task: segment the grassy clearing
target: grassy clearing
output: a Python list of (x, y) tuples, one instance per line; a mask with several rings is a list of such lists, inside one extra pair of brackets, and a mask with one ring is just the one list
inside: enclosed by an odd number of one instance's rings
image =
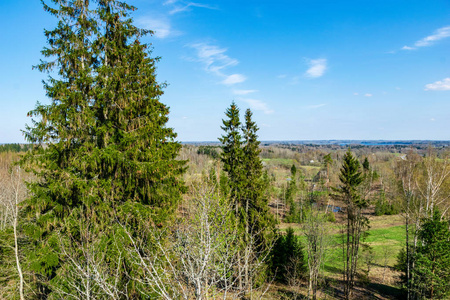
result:
[[(372, 247), (373, 255), (371, 255), (373, 264), (381, 266), (393, 267), (396, 262), (398, 253), (402, 248), (404, 244), (405, 234), (405, 230), (404, 226), (393, 226), (393, 227), (373, 229), (368, 231), (369, 234), (363, 243), (365, 243)], [(326, 275), (331, 275), (339, 273), (342, 269), (342, 260), (343, 256), (342, 241), (342, 234), (335, 234), (331, 236), (331, 247), (324, 266)], [(365, 264), (362, 253), (360, 255), (359, 263), (361, 268), (365, 268)]]
[[(397, 255), (404, 245), (405, 235), (405, 225), (388, 226), (391, 224), (398, 224), (401, 218), (400, 216), (383, 216), (372, 219), (371, 228), (368, 232), (369, 233), (364, 242), (373, 248), (373, 262), (375, 265), (392, 267), (396, 263)], [(329, 223), (329, 230), (330, 234), (329, 243), (330, 245), (325, 264), (325, 275), (333, 277), (341, 272), (343, 255), (342, 244), (342, 225)], [(281, 224), (279, 227), (280, 230), (284, 230), (291, 226), (294, 229), (294, 233), (300, 236), (302, 242), (305, 244), (306, 240), (302, 233), (301, 225), (297, 224)], [(364, 261), (360, 258), (361, 268), (365, 265)]]
[(262, 160), (266, 165), (271, 166), (279, 166), (287, 168), (291, 168), (291, 167), (295, 162), (295, 160), (293, 159), (275, 158), (272, 158), (270, 159), (262, 159)]

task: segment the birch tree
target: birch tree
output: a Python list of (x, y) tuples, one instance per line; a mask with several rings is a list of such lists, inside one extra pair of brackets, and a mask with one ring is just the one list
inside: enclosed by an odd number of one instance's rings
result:
[(13, 293), (18, 295), (21, 300), (25, 299), (24, 285), (25, 283), (24, 275), (22, 265), (22, 257), (20, 245), (22, 235), (19, 225), (21, 210), (21, 202), (23, 202), (27, 196), (27, 189), (24, 182), (23, 176), (23, 172), (19, 166), (10, 166), (9, 164), (4, 166), (1, 171), (0, 186), (0, 209), (3, 213), (2, 227), (0, 230), (7, 231), (12, 229), (12, 234), (13, 246), (9, 245), (9, 240), (7, 237), (0, 246), (13, 249), (13, 253), (15, 269), (14, 275), (17, 276), (17, 291)]
[(308, 286), (308, 297), (312, 296), (313, 300), (317, 299), (318, 280), (321, 269), (323, 266), (325, 253), (329, 243), (327, 232), (327, 216), (320, 211), (311, 209), (306, 215), (305, 221), (303, 225), (303, 233), (306, 238), (306, 244), (308, 268), (309, 277), (308, 278), (309, 283)]

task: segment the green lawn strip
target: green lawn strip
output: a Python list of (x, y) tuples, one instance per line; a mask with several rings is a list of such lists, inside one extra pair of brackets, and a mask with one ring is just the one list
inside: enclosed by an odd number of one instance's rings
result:
[[(398, 253), (404, 245), (405, 235), (405, 227), (402, 225), (383, 228), (372, 229), (368, 231), (369, 233), (364, 242), (371, 246), (373, 249), (373, 263), (377, 265), (383, 266), (385, 262), (385, 258), (387, 258), (387, 265), (392, 267), (396, 262)], [(343, 254), (342, 243), (342, 234), (334, 234), (330, 236), (329, 243), (330, 245), (326, 255), (324, 267), (325, 275), (335, 274), (341, 272), (343, 266), (342, 261)], [(306, 246), (306, 238), (302, 233), (300, 225), (292, 226), (296, 235), (299, 235), (300, 239), (304, 246)], [(338, 225), (330, 224), (334, 227), (332, 231), (337, 230)], [(360, 256), (360, 264), (364, 264), (361, 254)]]
[(264, 159), (262, 159), (262, 161), (269, 165), (278, 165), (282, 166), (291, 167), (295, 160), (293, 159), (275, 158), (266, 159), (268, 158)]

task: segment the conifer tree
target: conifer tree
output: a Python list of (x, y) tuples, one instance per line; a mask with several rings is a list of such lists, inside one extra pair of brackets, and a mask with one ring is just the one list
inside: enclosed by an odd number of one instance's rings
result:
[(449, 221), (441, 220), (441, 215), (437, 209), (431, 218), (424, 219), (418, 234), (422, 243), (419, 243), (415, 259), (415, 268), (413, 272), (416, 293), (428, 299), (447, 299), (450, 295), (450, 238)]
[(236, 104), (233, 101), (229, 108), (226, 110), (225, 114), (228, 119), (222, 120), (223, 124), (222, 129), (225, 133), (219, 140), (223, 145), (223, 151), (221, 154), (221, 160), (223, 164), (223, 168), (228, 176), (228, 183), (230, 187), (230, 197), (234, 203), (233, 205), (237, 216), (242, 199), (242, 192), (244, 183), (243, 150), (242, 145), (241, 124), (239, 115), (240, 111)]
[(295, 201), (296, 196), (298, 191), (297, 182), (297, 169), (293, 163), (290, 170), (291, 175), (287, 184), (285, 197), (286, 199), (286, 204), (288, 204), (289, 208), (289, 212), (287, 216), (286, 217), (286, 221), (290, 223), (296, 222), (300, 222), (302, 220), (298, 217), (300, 217), (298, 214), (297, 204)]
[(263, 166), (259, 155), (261, 151), (259, 147), (260, 143), (257, 133), (259, 129), (256, 124), (252, 119), (252, 112), (248, 108), (245, 113), (245, 123), (242, 129), (245, 143), (243, 148), (244, 160), (243, 164), (244, 172), (244, 180), (245, 184), (243, 188), (243, 198), (244, 202), (242, 204), (245, 209), (246, 228), (251, 227), (248, 231), (252, 234), (256, 233), (259, 238), (258, 244), (260, 250), (265, 250), (268, 246), (269, 242), (268, 237), (274, 230), (275, 222), (268, 209), (268, 200), (265, 196), (267, 187), (264, 181), (263, 174)]
[[(159, 225), (172, 215), (185, 187), (179, 177), (184, 171), (186, 162), (175, 159), (182, 145), (175, 141), (176, 135), (167, 125), (169, 108), (159, 101), (164, 85), (157, 82), (155, 73), (157, 58), (152, 58), (149, 46), (141, 43), (142, 37), (153, 32), (134, 27), (130, 14), (135, 8), (123, 2), (115, 0), (51, 0), (51, 4), (43, 2), (44, 9), (59, 20), (56, 29), (44, 31), (49, 45), (41, 52), (49, 61), (43, 61), (35, 68), (55, 75), (49, 77), (44, 83), (45, 92), (52, 102), (48, 105), (39, 104), (28, 114), (36, 119), (24, 131), (27, 141), (34, 143), (34, 148), (23, 157), (22, 163), (37, 176), (38, 180), (28, 185), (32, 193), (26, 207), (30, 217), (29, 235), (35, 245), (35, 254), (30, 258), (33, 271), (44, 279), (54, 278), (63, 264), (58, 254), (56, 233), (70, 233), (72, 237), (77, 237), (76, 219), (89, 219), (92, 236), (100, 235), (112, 238), (119, 224), (129, 223), (131, 232), (138, 233), (141, 225), (145, 222)], [(46, 295), (52, 291), (44, 285), (41, 292)], [(108, 259), (112, 259), (115, 253), (107, 253)]]
[(344, 290), (346, 299), (351, 299), (357, 268), (359, 248), (361, 240), (368, 226), (368, 219), (362, 215), (362, 209), (367, 206), (367, 202), (360, 195), (358, 188), (365, 178), (360, 170), (360, 165), (356, 157), (354, 157), (349, 148), (344, 157), (342, 166), (339, 177), (341, 185), (334, 189), (337, 194), (333, 195), (346, 204), (347, 217), (346, 236), (343, 244), (344, 250)]
[[(260, 143), (257, 134), (258, 128), (256, 124), (252, 119), (252, 112), (247, 108), (245, 115), (245, 124), (241, 126), (239, 115), (239, 110), (234, 101), (226, 112), (227, 119), (223, 121), (224, 126), (221, 127), (226, 133), (219, 139), (224, 146), (221, 156), (223, 167), (227, 174), (230, 193), (230, 197), (235, 209), (236, 222), (243, 232), (243, 239), (242, 239), (245, 261), (242, 267), (243, 278), (239, 278), (239, 289), (252, 286), (252, 278), (249, 270), (250, 266), (253, 262), (248, 259), (251, 253), (258, 253), (263, 258), (268, 252), (275, 228), (274, 225), (274, 220), (269, 213), (267, 199), (265, 196), (266, 186), (263, 176), (263, 166), (259, 155), (260, 151), (259, 147)], [(257, 239), (253, 243), (251, 239)], [(255, 257), (251, 259), (259, 259)]]
[(367, 157), (365, 157), (365, 158), (362, 165), (364, 170), (365, 171), (369, 171), (370, 167), (370, 164)]

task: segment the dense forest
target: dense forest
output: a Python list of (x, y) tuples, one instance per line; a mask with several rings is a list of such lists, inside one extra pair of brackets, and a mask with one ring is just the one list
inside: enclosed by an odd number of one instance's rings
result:
[(29, 114), (34, 120), (24, 131), (28, 145), (10, 144), (0, 146), (0, 299), (364, 299), (448, 299), (450, 295), (450, 163), (446, 143), (337, 143), (261, 143), (258, 138), (259, 129), (250, 110), (241, 111), (234, 101), (225, 109), (218, 143), (181, 145), (173, 128), (168, 127), (169, 108), (159, 101), (165, 86), (156, 80), (157, 58), (153, 58), (150, 46), (142, 42), (142, 38), (153, 32), (135, 27), (131, 18), (134, 7), (116, 0), (72, 1), (54, 0), (43, 8), (59, 20), (56, 28), (44, 31), (49, 45), (41, 51), (45, 59), (35, 68), (50, 75), (43, 85), (51, 104), (38, 104)]

